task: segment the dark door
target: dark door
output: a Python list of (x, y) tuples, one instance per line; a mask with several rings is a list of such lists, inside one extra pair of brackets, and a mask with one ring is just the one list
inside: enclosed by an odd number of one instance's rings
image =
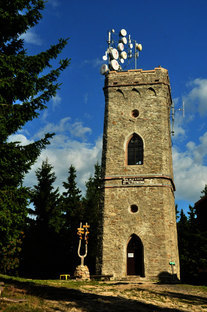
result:
[(127, 275), (138, 275), (143, 277), (144, 275), (144, 260), (143, 245), (139, 237), (134, 234), (132, 235), (127, 247)]

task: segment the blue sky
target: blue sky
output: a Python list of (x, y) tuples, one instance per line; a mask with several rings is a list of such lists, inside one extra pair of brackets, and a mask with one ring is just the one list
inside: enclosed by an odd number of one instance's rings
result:
[(199, 199), (201, 191), (207, 183), (207, 128), (206, 124), (207, 110), (207, 24), (206, 20), (207, 0), (189, 0), (175, 1), (165, 0), (126, 1), (72, 0), (48, 0), (41, 22), (24, 35), (25, 45), (29, 54), (35, 54), (48, 48), (52, 44), (56, 44), (59, 37), (70, 38), (67, 46), (60, 56), (71, 58), (71, 64), (62, 74), (59, 80), (62, 84), (61, 89), (57, 92), (57, 96), (48, 103), (48, 109), (43, 112), (38, 119), (28, 123), (23, 129), (11, 137), (10, 140), (20, 140), (25, 144), (39, 138), (47, 131), (56, 132), (56, 135), (47, 149), (43, 151), (37, 162), (25, 179), (25, 184), (30, 186), (36, 184), (35, 171), (46, 157), (53, 166), (57, 177), (56, 185), (62, 190), (62, 182), (66, 179), (69, 166), (73, 164), (77, 169), (79, 187), (84, 191), (84, 183), (93, 172), (93, 167), (96, 161), (101, 159), (102, 136), (104, 112), (104, 97), (103, 93), (104, 77), (100, 75), (100, 67), (103, 63), (102, 58), (107, 47), (107, 31), (113, 28), (118, 32), (124, 27), (132, 37), (143, 45), (143, 49), (138, 60), (138, 67), (145, 70), (152, 69), (160, 65), (169, 71), (172, 95), (176, 109), (181, 108), (183, 99), (185, 103), (185, 118), (182, 117), (182, 112), (176, 110), (175, 127), (175, 134), (173, 142), (174, 175), (176, 187), (176, 201), (180, 209), (185, 208)]

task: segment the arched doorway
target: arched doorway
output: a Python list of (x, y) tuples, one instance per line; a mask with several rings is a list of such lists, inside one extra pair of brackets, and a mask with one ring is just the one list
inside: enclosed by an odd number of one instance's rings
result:
[(130, 239), (127, 246), (127, 275), (137, 275), (143, 277), (144, 277), (144, 250), (143, 245), (140, 238), (137, 235), (133, 234)]

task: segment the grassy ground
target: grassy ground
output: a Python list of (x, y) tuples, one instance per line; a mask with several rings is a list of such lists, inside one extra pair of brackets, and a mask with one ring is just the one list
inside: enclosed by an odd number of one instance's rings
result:
[(140, 282), (132, 283), (110, 281), (112, 282), (100, 282), (92, 281), (88, 282), (49, 280), (45, 281), (39, 280), (33, 280), (10, 277), (4, 275), (0, 275), (0, 281), (3, 281), (5, 284), (3, 292), (0, 298), (0, 311), (5, 312), (40, 312), (44, 311), (49, 312), (67, 311), (78, 312), (90, 312), (94, 311), (98, 312), (115, 311), (119, 312), (123, 311), (150, 312), (202, 312), (207, 311), (207, 287), (186, 285), (181, 284), (173, 285), (165, 285)]

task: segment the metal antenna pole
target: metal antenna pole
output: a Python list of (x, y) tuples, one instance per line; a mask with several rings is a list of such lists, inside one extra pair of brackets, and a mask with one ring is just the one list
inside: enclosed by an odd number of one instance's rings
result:
[(174, 123), (175, 115), (174, 102), (172, 102), (172, 136), (174, 136)]
[(137, 69), (137, 58), (136, 45), (136, 41), (134, 41), (135, 49), (134, 58), (135, 56), (135, 69)]
[[(125, 69), (128, 64), (122, 65), (127, 59), (132, 61), (132, 65), (133, 63), (133, 58), (134, 60), (134, 66), (136, 70), (137, 68), (137, 60), (139, 55), (138, 51), (142, 51), (142, 45), (131, 39), (131, 35), (129, 33), (128, 38), (128, 43), (127, 40), (127, 32), (125, 29), (121, 29), (119, 33), (119, 35), (117, 33), (116, 34), (114, 29), (112, 29), (108, 31), (107, 43), (108, 46), (106, 51), (102, 58), (104, 61), (108, 61), (108, 64), (103, 64), (100, 69), (101, 74), (106, 75), (110, 70), (114, 71), (118, 71), (123, 70), (122, 68), (123, 65)], [(124, 51), (125, 46), (127, 49), (127, 51)], [(117, 34), (119, 37), (117, 39)], [(134, 44), (131, 43), (133, 42)]]
[(111, 31), (108, 31), (108, 39), (107, 44), (108, 42), (108, 49), (110, 47), (111, 39)]

